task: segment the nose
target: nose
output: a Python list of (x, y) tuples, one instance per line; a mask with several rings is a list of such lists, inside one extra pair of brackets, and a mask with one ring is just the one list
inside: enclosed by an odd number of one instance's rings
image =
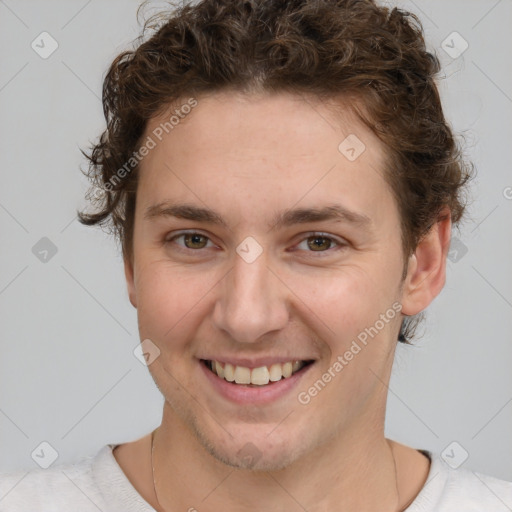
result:
[(282, 329), (287, 325), (289, 314), (287, 304), (287, 288), (276, 271), (268, 267), (268, 259), (265, 251), (254, 261), (249, 263), (236, 253), (233, 268), (227, 274), (220, 284), (220, 294), (216, 302), (213, 317), (213, 322), (217, 328), (228, 333), (231, 338), (241, 343), (251, 343), (256, 342), (265, 334)]

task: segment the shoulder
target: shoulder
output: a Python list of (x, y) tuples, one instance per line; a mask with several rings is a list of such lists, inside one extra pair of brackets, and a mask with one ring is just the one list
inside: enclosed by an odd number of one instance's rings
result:
[(111, 449), (108, 445), (100, 450), (95, 457), (83, 457), (75, 463), (58, 465), (45, 469), (20, 470), (9, 473), (0, 473), (0, 512), (14, 512), (32, 510), (43, 510), (47, 512), (59, 512), (69, 510), (69, 505), (73, 503), (73, 510), (80, 512), (97, 511), (101, 504), (101, 497), (94, 474), (94, 465), (108, 454)]
[(439, 455), (428, 452), (431, 459), (431, 467), (426, 481), (421, 491), (412, 504), (407, 508), (407, 512), (425, 512), (429, 511), (444, 512), (510, 512), (512, 508), (512, 482), (501, 479), (465, 468), (452, 469)]
[(457, 469), (447, 468), (448, 474), (445, 490), (445, 499), (466, 506), (465, 510), (474, 510), (505, 511), (509, 512), (512, 507), (512, 482), (503, 480), (498, 478), (468, 469)]

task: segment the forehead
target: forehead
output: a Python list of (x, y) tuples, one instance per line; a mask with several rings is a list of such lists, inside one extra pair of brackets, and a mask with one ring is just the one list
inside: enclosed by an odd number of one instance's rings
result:
[[(379, 159), (380, 142), (368, 128), (361, 122), (353, 111), (354, 107), (364, 108), (362, 102), (352, 98), (341, 97), (322, 100), (309, 94), (272, 93), (245, 94), (238, 92), (221, 91), (196, 98), (184, 97), (174, 101), (164, 112), (148, 121), (144, 136), (151, 136), (161, 143), (172, 138), (176, 142), (175, 152), (182, 152), (193, 146), (198, 146), (214, 155), (225, 150), (229, 145), (230, 153), (251, 157), (251, 150), (256, 150), (259, 157), (262, 149), (275, 155), (291, 150), (287, 157), (291, 156), (291, 151), (301, 156), (308, 154), (314, 157), (313, 144), (321, 151), (331, 142), (331, 149), (338, 150), (338, 145), (347, 135), (357, 134)], [(184, 146), (176, 143), (187, 138), (189, 143)], [(196, 103), (193, 108), (188, 107), (192, 103)]]
[(193, 199), (208, 203), (216, 198), (230, 196), (230, 202), (242, 201), (261, 210), (267, 206), (274, 210), (290, 207), (299, 200), (303, 206), (340, 203), (353, 210), (362, 209), (371, 215), (380, 215), (379, 208), (393, 209), (390, 190), (384, 179), (385, 152), (382, 143), (357, 117), (344, 101), (326, 103), (311, 97), (286, 94), (246, 95), (239, 93), (217, 93), (195, 98), (196, 104), (193, 109), (181, 107), (191, 103), (187, 97), (173, 103), (166, 112), (148, 121), (144, 137), (154, 139), (155, 146), (141, 163), (139, 193), (155, 202), (173, 198), (181, 201)]

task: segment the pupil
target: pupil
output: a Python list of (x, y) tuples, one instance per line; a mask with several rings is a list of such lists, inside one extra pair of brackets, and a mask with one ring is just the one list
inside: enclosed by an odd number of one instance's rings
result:
[(197, 244), (201, 245), (200, 239), (204, 237), (202, 235), (194, 234), (192, 235), (188, 235), (187, 234), (186, 239), (188, 245), (189, 241), (192, 245)]
[[(318, 249), (318, 248), (322, 249), (322, 244), (323, 246), (331, 244), (330, 243), (330, 241), (328, 241), (326, 237), (314, 237), (313, 240), (312, 248), (314, 249)], [(324, 241), (323, 245), (322, 242), (322, 241)]]

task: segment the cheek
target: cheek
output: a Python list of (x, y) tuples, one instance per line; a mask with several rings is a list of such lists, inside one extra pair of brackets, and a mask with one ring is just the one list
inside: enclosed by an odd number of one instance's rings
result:
[[(383, 373), (389, 358), (391, 321), (378, 331), (372, 329), (376, 322), (380, 322), (380, 315), (389, 311), (394, 300), (387, 284), (382, 278), (378, 282), (375, 275), (367, 273), (362, 267), (348, 267), (329, 274), (331, 276), (302, 277), (294, 290), (304, 303), (303, 310), (306, 315), (315, 322), (313, 329), (322, 336), (323, 341), (329, 348), (330, 353), (319, 371), (321, 381), (329, 380), (327, 384), (319, 384), (319, 374), (312, 375), (310, 381), (305, 382), (301, 390), (306, 393), (318, 393), (318, 398), (311, 399), (320, 419), (326, 413), (336, 417), (338, 422), (343, 422), (362, 411), (373, 395), (380, 392)], [(308, 309), (315, 314), (307, 313)], [(340, 405), (333, 408), (332, 404)]]
[[(368, 395), (378, 382), (370, 369), (379, 375), (388, 360), (392, 337), (391, 332), (394, 325), (395, 312), (391, 307), (395, 300), (389, 284), (381, 272), (379, 281), (377, 276), (366, 271), (364, 267), (348, 266), (331, 273), (327, 276), (305, 277), (297, 281), (296, 293), (305, 303), (304, 313), (315, 322), (313, 328), (322, 338), (330, 352), (329, 357), (321, 371), (334, 373), (333, 385), (329, 386), (331, 391), (324, 395), (326, 399), (332, 392), (334, 400), (341, 398), (347, 405), (351, 403), (356, 408), (360, 397)], [(340, 364), (339, 357), (343, 368), (337, 371), (333, 366), (336, 361)], [(388, 313), (387, 322), (382, 322), (380, 315)]]
[(163, 342), (170, 338), (176, 339), (176, 334), (179, 330), (179, 338), (185, 338), (194, 318), (201, 306), (200, 298), (204, 296), (212, 286), (208, 278), (200, 279), (177, 269), (170, 268), (164, 263), (157, 262), (147, 265), (138, 273), (137, 284), (138, 317), (141, 336), (157, 339)]
[(302, 274), (301, 279), (296, 279), (293, 289), (296, 294), (303, 302), (325, 325), (329, 329), (330, 337), (345, 341), (365, 324), (379, 308), (383, 301), (382, 292), (379, 288), (374, 276), (367, 273), (362, 266), (348, 266), (328, 272), (310, 274)]

